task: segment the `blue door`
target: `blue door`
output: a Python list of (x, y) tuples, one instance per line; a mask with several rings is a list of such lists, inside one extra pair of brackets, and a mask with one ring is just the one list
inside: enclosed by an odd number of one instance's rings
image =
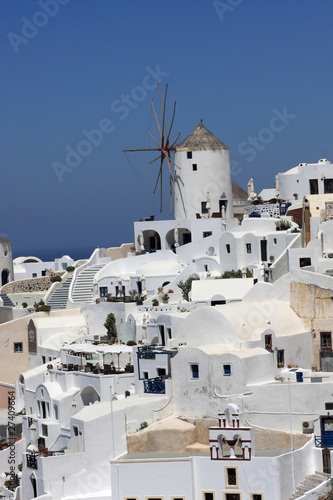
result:
[(333, 417), (323, 417), (321, 421), (322, 439), (322, 447), (325, 448), (332, 448), (333, 446)]

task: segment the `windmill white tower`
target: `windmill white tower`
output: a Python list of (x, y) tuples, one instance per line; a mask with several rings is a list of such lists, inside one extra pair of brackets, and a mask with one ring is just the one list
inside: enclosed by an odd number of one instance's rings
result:
[(232, 185), (230, 167), (229, 148), (205, 128), (201, 120), (199, 124), (187, 138), (175, 148), (175, 163), (179, 168), (175, 168), (175, 220), (192, 219), (213, 216), (221, 216), (222, 207), (225, 206), (226, 219), (233, 219)]

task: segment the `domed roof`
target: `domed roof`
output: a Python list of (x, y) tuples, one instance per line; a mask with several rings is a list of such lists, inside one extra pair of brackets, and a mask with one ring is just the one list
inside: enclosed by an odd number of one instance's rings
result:
[(10, 244), (11, 246), (11, 242), (10, 241), (5, 239), (5, 238), (0, 237), (0, 244), (7, 243), (5, 244)]
[(226, 150), (230, 149), (221, 141), (212, 134), (209, 130), (204, 127), (202, 119), (199, 124), (185, 140), (176, 146), (176, 152), (191, 151), (203, 151)]

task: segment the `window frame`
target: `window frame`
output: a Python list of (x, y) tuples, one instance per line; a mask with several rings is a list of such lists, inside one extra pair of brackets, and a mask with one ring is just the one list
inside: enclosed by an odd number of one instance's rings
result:
[(247, 254), (251, 254), (252, 252), (252, 244), (250, 243), (246, 243), (246, 248)]
[[(277, 367), (280, 368), (284, 368), (285, 364), (285, 350), (283, 349), (278, 349), (277, 352), (276, 360), (277, 362)], [(282, 357), (282, 361), (280, 360), (279, 362), (279, 357)], [(281, 353), (283, 354), (280, 354)]]
[[(320, 350), (323, 351), (332, 351), (332, 332), (322, 331), (324, 332), (320, 332)], [(329, 337), (324, 341), (324, 335)], [(326, 340), (330, 339), (329, 340), (329, 341)]]
[(260, 500), (263, 500), (263, 493), (261, 492), (251, 492), (250, 495), (250, 500), (255, 500), (254, 497), (254, 495), (260, 495)]
[(197, 171), (197, 163), (193, 163), (192, 166), (192, 171)]
[(187, 159), (192, 159), (192, 155), (193, 157), (192, 152), (192, 151), (187, 151)]
[[(239, 480), (238, 482), (238, 468), (233, 466), (225, 466), (224, 470), (225, 474), (225, 487), (228, 488), (233, 488), (238, 489), (239, 485), (238, 487)], [(229, 483), (228, 470), (234, 470), (235, 472), (235, 484), (231, 484)]]
[[(23, 353), (23, 342), (14, 342), (13, 345), (14, 352), (15, 354), (19, 353)], [(16, 349), (17, 346), (20, 346), (20, 349)]]
[(206, 495), (207, 493), (213, 495), (213, 499), (211, 500), (215, 500), (215, 491), (211, 491), (205, 490), (206, 491), (202, 491), (202, 500), (209, 500), (206, 497)]

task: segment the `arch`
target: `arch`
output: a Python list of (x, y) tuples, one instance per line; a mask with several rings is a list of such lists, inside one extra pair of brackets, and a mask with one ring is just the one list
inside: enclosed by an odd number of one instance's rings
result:
[[(144, 242), (143, 243), (145, 252), (154, 252), (161, 249), (161, 241), (160, 234), (156, 231), (152, 229), (148, 230), (144, 230), (143, 233)], [(138, 234), (138, 243), (140, 249), (140, 237)]]
[(58, 406), (55, 402), (53, 405), (54, 415), (55, 420), (59, 420)]
[(96, 402), (96, 401), (100, 401), (100, 397), (96, 389), (92, 386), (87, 386), (82, 390), (81, 395), (82, 401), (84, 405), (84, 406), (88, 406), (90, 403), (92, 404)]
[(1, 273), (1, 284), (2, 286), (8, 283), (9, 279), (9, 271), (8, 269), (4, 269)]
[(31, 498), (37, 498), (37, 482), (36, 478), (34, 474), (31, 474), (30, 478), (31, 492)]

